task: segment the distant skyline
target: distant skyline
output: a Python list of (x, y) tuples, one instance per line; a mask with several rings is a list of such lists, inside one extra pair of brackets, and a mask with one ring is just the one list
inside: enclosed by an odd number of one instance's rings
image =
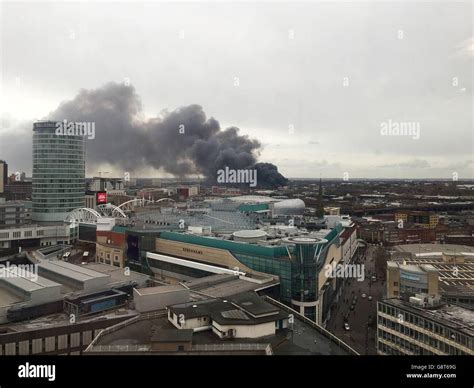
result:
[[(134, 118), (138, 121), (149, 120), (167, 111), (194, 104), (200, 105), (207, 116), (218, 120), (222, 129), (237, 126), (242, 134), (263, 144), (257, 160), (276, 164), (282, 174), (290, 178), (336, 178), (451, 179), (455, 173), (459, 180), (474, 178), (474, 134), (472, 116), (472, 77), (474, 45), (472, 34), (473, 7), (471, 2), (402, 3), (386, 2), (342, 3), (174, 3), (40, 3), (4, 3), (0, 4), (1, 89), (0, 98), (0, 159), (6, 159), (11, 172), (24, 171), (31, 177), (31, 150), (33, 121), (47, 117), (53, 112), (63, 112), (61, 103), (75, 99), (81, 89), (97, 91), (111, 82), (133, 86), (141, 104)], [(107, 171), (109, 176), (123, 176), (123, 168), (113, 163), (86, 164), (88, 177)], [(170, 172), (141, 167), (131, 174), (135, 177), (170, 177)]]

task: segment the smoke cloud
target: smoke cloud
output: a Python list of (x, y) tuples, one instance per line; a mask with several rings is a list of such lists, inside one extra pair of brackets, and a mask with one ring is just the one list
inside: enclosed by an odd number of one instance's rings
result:
[(269, 187), (284, 182), (276, 167), (267, 163), (259, 165), (257, 161), (261, 147), (260, 142), (245, 135), (240, 135), (238, 127), (230, 127), (222, 130), (217, 120), (207, 116), (200, 105), (191, 105), (182, 107), (170, 112), (162, 111), (159, 117), (148, 119), (144, 118), (141, 101), (133, 86), (127, 86), (123, 84), (109, 83), (100, 88), (92, 90), (83, 90), (72, 100), (61, 103), (59, 107), (47, 117), (51, 120), (56, 121), (95, 122), (95, 140), (87, 140), (87, 162), (93, 164), (108, 163), (126, 171), (132, 171), (145, 167), (160, 168), (176, 176), (199, 173), (214, 181), (218, 170), (226, 166), (232, 169), (256, 168), (258, 172), (258, 186)]

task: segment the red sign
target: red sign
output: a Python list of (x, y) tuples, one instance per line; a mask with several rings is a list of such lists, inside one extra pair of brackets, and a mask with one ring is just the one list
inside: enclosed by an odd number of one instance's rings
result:
[(97, 192), (96, 195), (96, 202), (98, 205), (101, 204), (106, 204), (107, 202), (107, 196), (106, 192)]

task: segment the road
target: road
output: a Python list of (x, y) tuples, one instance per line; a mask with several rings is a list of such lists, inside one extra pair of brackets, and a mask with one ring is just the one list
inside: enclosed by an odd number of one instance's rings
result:
[[(378, 280), (375, 282), (371, 282), (371, 277), (375, 270), (375, 258), (373, 257), (374, 247), (369, 245), (365, 255), (361, 256), (359, 263), (364, 264), (365, 268), (365, 277), (364, 281), (360, 282), (355, 279), (348, 279), (341, 297), (333, 312), (329, 323), (327, 329), (356, 349), (361, 354), (376, 354), (376, 313), (377, 301), (382, 299), (385, 283), (384, 281)], [(350, 310), (351, 303), (355, 295), (357, 300), (354, 310)], [(346, 319), (350, 326), (350, 330), (346, 331), (343, 326)], [(370, 302), (368, 298), (369, 294), (373, 298)], [(361, 298), (364, 293), (368, 296), (365, 298)], [(370, 319), (373, 321), (371, 325), (368, 324)]]

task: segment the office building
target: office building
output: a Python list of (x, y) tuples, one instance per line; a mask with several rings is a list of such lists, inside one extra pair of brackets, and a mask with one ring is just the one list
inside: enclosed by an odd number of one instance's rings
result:
[(11, 225), (0, 228), (0, 248), (9, 248), (13, 249), (43, 246), (49, 246), (59, 244), (70, 244), (77, 239), (78, 227), (62, 223), (55, 223), (51, 224), (35, 224)]
[(0, 228), (7, 226), (20, 226), (30, 222), (31, 218), (31, 202), (13, 201), (6, 201), (2, 198), (0, 198)]
[(412, 301), (404, 301), (397, 299), (387, 299), (377, 303), (377, 348), (378, 354), (385, 355), (474, 355), (474, 312), (455, 305), (439, 304), (438, 300), (425, 294), (418, 295), (409, 299)]
[(69, 213), (74, 209), (84, 207), (85, 203), (85, 136), (65, 135), (56, 135), (56, 123), (52, 121), (34, 122), (33, 132), (33, 185), (32, 190), (33, 210), (32, 217), (34, 221), (45, 222), (64, 221)]
[(422, 227), (431, 229), (436, 228), (439, 222), (439, 217), (436, 213), (432, 212), (422, 211), (400, 211), (395, 213), (395, 222), (403, 221), (403, 223), (407, 223)]

